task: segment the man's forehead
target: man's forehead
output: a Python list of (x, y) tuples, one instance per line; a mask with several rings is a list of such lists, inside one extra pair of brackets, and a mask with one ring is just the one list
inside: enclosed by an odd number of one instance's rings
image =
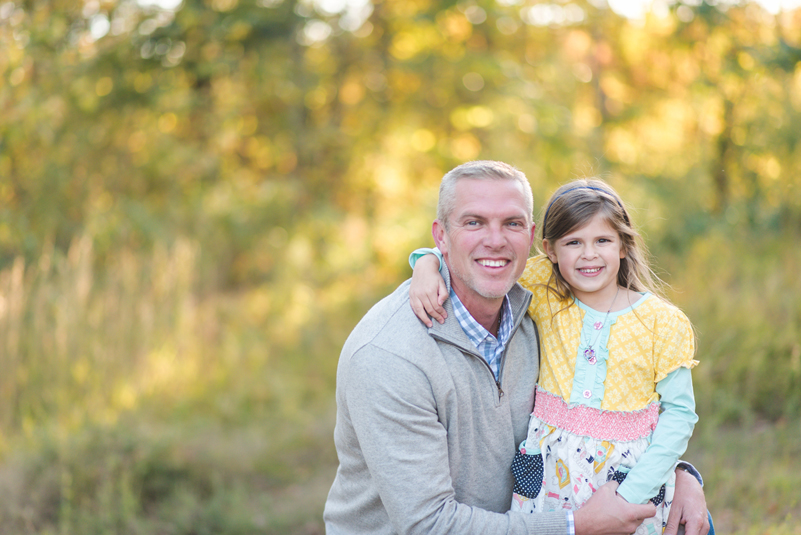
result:
[(470, 215), (501, 215), (505, 217), (529, 217), (526, 199), (521, 185), (514, 180), (472, 179), (462, 179), (456, 185), (456, 203), (453, 216), (462, 217)]

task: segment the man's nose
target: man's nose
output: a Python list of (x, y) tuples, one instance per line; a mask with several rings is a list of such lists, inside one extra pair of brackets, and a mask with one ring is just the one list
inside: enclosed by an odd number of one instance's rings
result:
[(506, 237), (504, 236), (503, 227), (500, 225), (489, 225), (487, 234), (485, 237), (485, 241), (486, 245), (493, 248), (502, 247), (506, 242)]

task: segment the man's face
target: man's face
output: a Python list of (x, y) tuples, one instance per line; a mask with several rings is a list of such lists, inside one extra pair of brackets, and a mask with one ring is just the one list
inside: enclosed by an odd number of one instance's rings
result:
[(530, 220), (522, 185), (513, 180), (489, 180), (463, 179), (457, 182), (455, 207), (449, 217), (449, 229), (439, 220), (434, 222), (433, 230), (434, 238), (443, 255), (450, 272), (454, 291), (470, 311), (471, 305), (479, 307), (497, 306), (522, 273), (534, 238), (534, 226)]

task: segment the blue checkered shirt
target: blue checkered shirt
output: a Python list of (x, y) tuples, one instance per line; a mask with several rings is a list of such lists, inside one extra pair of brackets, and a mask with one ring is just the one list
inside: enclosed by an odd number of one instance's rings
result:
[(506, 345), (510, 338), (513, 326), (511, 307), (508, 297), (504, 297), (501, 309), (501, 320), (497, 338), (474, 319), (455, 293), (451, 287), (450, 295), (455, 315), (461, 327), (476, 347), (481, 356), (487, 361), (497, 382), (498, 381), (501, 356)]

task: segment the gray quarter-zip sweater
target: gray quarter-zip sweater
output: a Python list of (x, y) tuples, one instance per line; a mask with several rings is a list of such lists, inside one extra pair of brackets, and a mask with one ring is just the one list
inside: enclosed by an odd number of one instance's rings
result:
[[(532, 295), (517, 284), (509, 293), (515, 328), (502, 357), (498, 384), (489, 367), (456, 321), (450, 301), (444, 303), (449, 315), (445, 323), (428, 328), (414, 316), (408, 301), (409, 280), (374, 306), (357, 325), (343, 347), (338, 366), (336, 397), (338, 410), (334, 438), (340, 464), (323, 513), (328, 535), (357, 534), (514, 534), (563, 535), (567, 532), (565, 512), (526, 514), (509, 512), (514, 481), (510, 469), (517, 445), (525, 439), (538, 373), (538, 342), (534, 323), (525, 313)], [(446, 283), (450, 284), (447, 268), (442, 268)]]

